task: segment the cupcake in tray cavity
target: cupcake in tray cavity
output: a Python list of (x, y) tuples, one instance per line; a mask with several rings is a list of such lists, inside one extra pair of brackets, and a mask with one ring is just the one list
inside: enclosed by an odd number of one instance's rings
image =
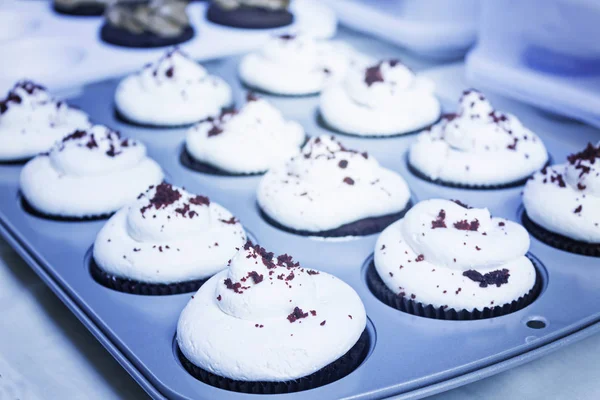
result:
[(112, 289), (136, 294), (157, 295), (173, 294), (197, 290), (205, 280), (226, 267), (228, 261), (246, 241), (244, 229), (236, 218), (226, 209), (203, 196), (191, 194), (182, 189), (163, 182), (156, 186), (151, 186), (133, 202), (119, 210), (100, 231), (94, 244), (91, 273), (97, 281)]
[(331, 129), (344, 133), (359, 136), (388, 136), (399, 135), (421, 129), (435, 122), (440, 117), (440, 104), (434, 94), (434, 84), (429, 79), (415, 75), (407, 66), (395, 59), (385, 60), (358, 68), (352, 68), (343, 81), (324, 90), (320, 99), (320, 113), (324, 123)]
[(134, 140), (121, 137), (119, 133), (99, 125), (86, 130), (78, 130), (58, 141), (48, 153), (42, 154), (27, 163), (21, 172), (20, 185), (25, 204), (32, 211), (50, 217), (73, 219), (86, 219), (107, 216), (134, 199), (138, 194), (149, 186), (161, 182), (163, 178), (162, 170), (156, 162), (147, 157), (145, 145)]
[(75, 130), (88, 128), (90, 124), (88, 117), (85, 113), (51, 97), (44, 87), (30, 81), (20, 81), (12, 88), (4, 99), (0, 101), (0, 162), (10, 162), (23, 161), (50, 149), (55, 142)]
[(293, 15), (289, 10), (290, 0), (212, 0), (207, 12), (206, 18), (210, 21), (222, 25), (238, 28), (259, 29), (275, 28), (290, 25), (294, 19)]
[(294, 96), (309, 95), (318, 93), (326, 86), (343, 78), (352, 64), (364, 62), (365, 56), (361, 55), (348, 46), (339, 42), (318, 40), (306, 35), (285, 34), (271, 38), (258, 52), (246, 55), (242, 60), (239, 67), (239, 74), (242, 81), (251, 88), (265, 92), (278, 95)]
[(409, 150), (409, 167), (418, 177), (448, 186), (471, 188), (499, 188), (519, 185), (536, 171), (540, 169), (547, 163), (549, 158), (546, 148), (538, 136), (522, 125), (515, 116), (495, 110), (482, 93), (475, 90), (467, 90), (461, 96), (457, 113), (444, 115), (440, 122), (420, 134)]
[(184, 53), (175, 48), (165, 54), (155, 63), (146, 65), (142, 70), (125, 78), (119, 83), (115, 95), (115, 106), (118, 114), (124, 119), (134, 123), (144, 125), (170, 127), (188, 125), (220, 114), (222, 109), (232, 104), (232, 94), (231, 89), (225, 81), (218, 77), (209, 75), (206, 69), (191, 59)]
[(314, 388), (342, 378), (356, 368), (365, 358), (369, 345), (365, 309), (357, 293), (344, 282), (329, 274), (302, 267), (287, 254), (278, 256), (248, 242), (230, 262), (229, 268), (210, 279), (192, 298), (181, 314), (177, 329), (177, 341), (181, 362), (191, 374), (205, 383), (224, 389), (241, 392), (266, 394), (285, 393)]
[(282, 165), (269, 170), (259, 184), (257, 196), (263, 217), (271, 224), (281, 229), (301, 235), (329, 237), (359, 236), (379, 232), (391, 223), (401, 217), (410, 205), (410, 193), (407, 184), (400, 175), (379, 165), (375, 159), (367, 154), (347, 149), (332, 136), (321, 136), (309, 140), (300, 154)]
[(468, 320), (500, 316), (520, 309), (531, 303), (538, 294), (541, 284), (531, 259), (526, 256), (530, 243), (527, 231), (519, 224), (500, 218), (492, 217), (487, 209), (470, 208), (462, 203), (446, 200), (434, 199), (420, 202), (407, 212), (406, 216), (383, 231), (376, 244), (374, 262), (367, 271), (367, 281), (370, 288), (379, 299), (391, 306), (412, 314), (431, 318)]
[(285, 120), (282, 113), (265, 100), (249, 93), (246, 104), (240, 109), (225, 111), (217, 118), (212, 118), (195, 126), (188, 131), (184, 152), (181, 157), (183, 164), (198, 171), (225, 175), (246, 175), (263, 173), (273, 166), (283, 163), (299, 152), (299, 148), (305, 142), (305, 131), (299, 123)]
[(105, 14), (106, 20), (100, 31), (100, 36), (105, 42), (119, 46), (147, 48), (174, 45), (190, 40), (194, 35), (194, 30), (190, 24), (189, 18), (186, 12), (188, 1), (184, 0), (155, 0), (145, 1), (122, 1), (116, 2), (108, 7)]
[(535, 237), (548, 244), (563, 250), (590, 256), (600, 257), (600, 146), (589, 144), (581, 152), (568, 156), (566, 163), (546, 167), (532, 177), (527, 183), (523, 192), (523, 202), (526, 210), (523, 216), (523, 222), (525, 226)]

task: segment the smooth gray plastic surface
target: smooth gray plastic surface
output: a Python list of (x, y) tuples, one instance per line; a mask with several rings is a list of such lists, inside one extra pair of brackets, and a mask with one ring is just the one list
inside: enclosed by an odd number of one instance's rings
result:
[[(154, 129), (131, 126), (115, 119), (112, 106), (113, 95), (118, 79), (87, 85), (71, 102), (89, 113), (95, 122), (115, 127), (124, 134), (144, 141), (151, 155), (163, 166), (169, 181), (196, 193), (207, 195), (233, 212), (260, 243), (272, 252), (292, 254), (305, 267), (327, 271), (349, 283), (361, 295), (368, 314), (372, 345), (370, 354), (359, 368), (341, 380), (313, 390), (284, 395), (269, 395), (270, 399), (342, 398), (371, 399), (398, 395), (402, 398), (418, 398), (470, 382), (525, 362), (599, 330), (600, 312), (600, 260), (555, 250), (532, 238), (530, 251), (543, 265), (544, 289), (538, 300), (524, 309), (503, 317), (477, 321), (441, 321), (412, 316), (386, 306), (373, 296), (364, 281), (365, 268), (372, 254), (377, 235), (344, 241), (315, 240), (279, 231), (262, 220), (256, 208), (255, 189), (260, 177), (221, 177), (190, 171), (179, 163), (179, 156), (186, 129)], [(251, 399), (259, 396), (224, 391), (198, 381), (182, 368), (174, 353), (174, 337), (178, 316), (192, 294), (157, 297), (131, 295), (110, 290), (96, 283), (89, 274), (88, 263), (91, 246), (97, 233), (105, 221), (81, 222), (59, 222), (30, 215), (21, 208), (18, 187), (20, 165), (0, 165), (0, 232), (17, 251), (152, 397), (175, 399)], [(351, 148), (368, 151), (385, 166), (397, 171), (405, 177), (416, 200), (438, 197), (458, 199), (477, 207), (487, 206), (496, 215), (519, 221), (521, 188), (489, 191), (473, 191), (437, 186), (414, 177), (406, 168), (406, 149), (416, 136), (382, 139), (367, 139), (338, 135), (339, 139)], [(557, 119), (520, 104), (490, 95), (497, 108), (514, 113), (544, 140), (555, 162), (560, 162), (569, 154), (600, 138), (598, 130), (571, 121)], [(327, 132), (315, 120), (318, 97), (284, 98), (266, 96), (290, 118), (299, 120), (311, 136)], [(464, 85), (461, 65), (456, 65), (426, 72), (438, 83), (439, 95), (447, 110), (452, 110)], [(245, 92), (236, 76), (237, 58), (204, 63), (210, 71), (223, 77), (233, 86), (238, 104), (244, 102)], [(397, 48), (351, 36), (351, 42), (377, 56), (403, 55)], [(544, 322), (545, 328), (535, 330), (526, 325), (532, 319)], [(426, 66), (405, 56), (407, 64), (418, 70)]]

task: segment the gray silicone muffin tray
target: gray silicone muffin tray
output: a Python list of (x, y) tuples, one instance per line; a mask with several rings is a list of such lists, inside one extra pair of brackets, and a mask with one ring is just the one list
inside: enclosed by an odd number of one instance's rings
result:
[[(282, 395), (268, 395), (272, 399), (341, 398), (366, 399), (387, 397), (418, 398), (477, 380), (530, 360), (600, 330), (600, 260), (556, 250), (532, 238), (530, 251), (542, 264), (543, 289), (538, 299), (523, 310), (497, 318), (475, 321), (440, 321), (408, 315), (384, 305), (367, 289), (364, 272), (372, 254), (377, 235), (343, 241), (316, 240), (279, 231), (262, 220), (256, 207), (255, 190), (260, 177), (227, 177), (208, 175), (188, 170), (178, 162), (186, 129), (154, 129), (131, 126), (115, 119), (112, 106), (113, 95), (118, 79), (88, 85), (70, 101), (89, 113), (96, 122), (106, 124), (147, 143), (149, 154), (163, 166), (169, 181), (210, 198), (231, 210), (260, 244), (277, 253), (289, 252), (306, 267), (327, 271), (349, 283), (361, 296), (368, 314), (371, 348), (368, 357), (358, 369), (339, 381), (308, 391)], [(117, 292), (99, 285), (91, 278), (88, 268), (91, 246), (97, 233), (105, 221), (81, 222), (61, 222), (39, 218), (24, 211), (20, 204), (18, 181), (21, 165), (0, 165), (0, 232), (59, 297), (146, 391), (155, 399), (250, 399), (258, 396), (224, 391), (198, 381), (183, 369), (174, 352), (174, 337), (178, 317), (191, 295), (141, 296)], [(521, 188), (485, 191), (446, 188), (423, 181), (411, 175), (406, 166), (406, 150), (415, 135), (385, 139), (368, 139), (337, 135), (348, 147), (368, 151), (384, 165), (402, 174), (410, 185), (415, 201), (435, 197), (458, 199), (474, 206), (487, 206), (493, 214), (519, 221)], [(589, 141), (597, 142), (599, 132), (579, 123), (543, 114), (527, 106), (490, 95), (497, 108), (515, 113), (544, 140), (555, 162), (561, 162), (569, 153), (579, 150)], [(328, 132), (316, 123), (317, 97), (283, 98), (267, 96), (288, 118), (300, 120), (310, 136)], [(462, 66), (458, 64), (432, 69), (426, 72), (438, 84), (438, 93), (447, 111), (452, 109), (465, 85)], [(376, 56), (401, 56), (412, 67), (420, 71), (426, 64), (405, 55), (397, 48), (346, 33), (352, 43)], [(211, 72), (221, 75), (233, 86), (238, 104), (242, 103), (246, 93), (236, 76), (237, 58), (204, 63)]]

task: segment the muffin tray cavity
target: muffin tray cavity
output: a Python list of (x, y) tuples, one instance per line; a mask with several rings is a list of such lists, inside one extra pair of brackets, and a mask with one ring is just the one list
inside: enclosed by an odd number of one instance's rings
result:
[[(361, 365), (344, 378), (314, 389), (282, 395), (269, 395), (269, 399), (343, 398), (368, 399), (389, 397), (418, 398), (477, 380), (530, 360), (600, 330), (600, 260), (555, 249), (531, 237), (530, 254), (536, 259), (542, 280), (541, 293), (531, 305), (507, 315), (482, 320), (464, 321), (437, 320), (410, 315), (383, 304), (370, 290), (365, 277), (378, 235), (344, 239), (315, 239), (282, 231), (263, 220), (256, 204), (255, 191), (261, 176), (221, 176), (193, 171), (180, 163), (180, 152), (186, 129), (155, 129), (129, 125), (116, 118), (113, 109), (113, 96), (118, 80), (109, 80), (87, 85), (71, 102), (89, 113), (95, 122), (105, 124), (145, 143), (151, 156), (164, 168), (168, 180), (193, 192), (206, 195), (232, 212), (264, 247), (278, 254), (289, 253), (305, 267), (326, 271), (349, 283), (363, 299), (368, 316), (369, 352)], [(174, 339), (178, 316), (192, 295), (145, 296), (112, 290), (95, 281), (90, 272), (89, 250), (105, 220), (75, 222), (46, 219), (27, 212), (22, 208), (19, 192), (19, 175), (22, 165), (0, 165), (0, 232), (71, 310), (148, 393), (155, 399), (248, 399), (254, 396), (217, 388), (201, 382), (189, 374), (178, 359)], [(520, 222), (521, 187), (497, 190), (468, 190), (440, 186), (414, 176), (407, 168), (406, 151), (416, 136), (370, 139), (341, 136), (337, 137), (349, 148), (369, 151), (383, 165), (402, 174), (411, 188), (413, 202), (434, 197), (457, 199), (476, 207), (488, 207), (494, 215)], [(567, 120), (558, 120), (519, 103), (488, 94), (496, 108), (514, 113), (544, 140), (555, 162), (560, 162), (569, 154), (598, 139), (598, 130)], [(462, 64), (429, 68), (422, 72), (436, 81), (438, 94), (446, 111), (452, 111), (462, 90), (467, 88)], [(264, 95), (289, 118), (301, 121), (309, 135), (328, 133), (316, 120), (318, 97), (284, 98)], [(377, 57), (402, 57), (408, 65), (418, 71), (423, 70), (423, 63), (406, 56), (401, 50), (357, 36), (346, 35), (349, 42)], [(233, 86), (236, 103), (243, 104), (246, 92), (236, 76), (238, 57), (204, 63), (210, 72), (221, 76)]]

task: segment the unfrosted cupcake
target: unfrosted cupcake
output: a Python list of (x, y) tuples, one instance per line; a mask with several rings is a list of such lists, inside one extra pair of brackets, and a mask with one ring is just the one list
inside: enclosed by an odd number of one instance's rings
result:
[(145, 145), (137, 141), (121, 137), (119, 133), (99, 124), (87, 130), (77, 130), (56, 143), (49, 152), (38, 156), (27, 163), (21, 172), (20, 187), (27, 206), (32, 208), (35, 212), (51, 217), (73, 219), (84, 219), (105, 216), (114, 212), (136, 198), (148, 186), (160, 183), (163, 178), (163, 172), (156, 162), (147, 157)]
[(262, 179), (258, 187), (257, 198), (264, 218), (273, 225), (281, 229), (301, 235), (329, 237), (358, 236), (379, 232), (392, 222), (401, 217), (409, 206), (410, 194), (407, 184), (400, 175), (379, 165), (375, 159), (367, 154), (347, 149), (332, 136), (321, 136), (309, 140), (300, 154), (282, 165), (271, 169)]
[(347, 284), (331, 275), (302, 267), (287, 254), (278, 256), (248, 242), (232, 260), (229, 267), (206, 282), (192, 298), (181, 314), (177, 329), (177, 342), (182, 363), (190, 373), (207, 384), (232, 391), (261, 394), (285, 393), (314, 388), (342, 378), (356, 368), (366, 356), (369, 341), (366, 329), (366, 315), (364, 307), (357, 293)]
[(177, 126), (188, 125), (212, 117), (218, 116), (224, 108), (232, 105), (232, 96), (231, 89), (225, 81), (218, 77), (210, 75), (205, 68), (177, 49), (171, 49), (155, 63), (146, 65), (142, 70), (125, 78), (119, 83), (115, 95), (115, 106), (119, 114), (125, 119), (134, 123), (153, 126)]
[(523, 201), (525, 208), (523, 221), (528, 230), (537, 238), (550, 245), (566, 251), (592, 256), (600, 257), (600, 146), (589, 143), (585, 149), (580, 152), (568, 156), (566, 163), (546, 167), (532, 177), (525, 186), (523, 193)]
[(359, 136), (390, 136), (404, 134), (421, 129), (437, 121), (440, 115), (440, 104), (434, 94), (434, 83), (429, 79), (416, 75), (405, 65), (395, 59), (381, 61), (361, 68), (352, 68), (346, 78), (341, 82), (328, 88), (322, 94), (320, 100), (320, 112), (324, 123), (330, 128), (343, 133)]
[(194, 291), (207, 279), (227, 266), (227, 262), (246, 241), (244, 229), (236, 218), (226, 209), (203, 196), (191, 194), (183, 189), (163, 182), (156, 186), (152, 186), (131, 203), (121, 209), (111, 217), (98, 234), (94, 244), (92, 274), (97, 281), (113, 289), (132, 293), (152, 295), (171, 294)]
[(26, 160), (42, 152), (49, 150), (56, 141), (77, 129), (86, 129), (91, 125), (85, 113), (51, 97), (45, 88), (31, 81), (20, 81), (12, 88), (4, 99), (0, 101), (0, 162), (10, 162)]
[(307, 95), (319, 93), (323, 88), (343, 78), (346, 74), (351, 64), (364, 58), (348, 46), (338, 42), (318, 40), (306, 35), (285, 34), (280, 36), (273, 37), (257, 52), (246, 55), (242, 60), (239, 67), (239, 74), (242, 81), (251, 88), (273, 94), (293, 96)]
[(218, 118), (199, 123), (188, 131), (182, 161), (185, 165), (202, 172), (226, 175), (246, 175), (263, 173), (273, 166), (283, 163), (299, 152), (299, 148), (305, 140), (305, 132), (301, 125), (294, 121), (285, 120), (281, 112), (274, 107), (268, 102), (249, 93), (248, 101), (241, 109), (223, 112)]
[(470, 188), (498, 188), (519, 185), (536, 171), (542, 168), (548, 161), (549, 156), (543, 143), (537, 135), (522, 125), (516, 116), (495, 110), (482, 93), (475, 90), (466, 90), (461, 97), (457, 113), (444, 115), (441, 121), (419, 135), (409, 151), (409, 165), (415, 174), (423, 178), (443, 185)]
[(526, 256), (530, 244), (527, 232), (521, 225), (502, 218), (492, 217), (487, 209), (470, 208), (459, 202), (437, 199), (421, 201), (408, 212), (404, 218), (389, 226), (377, 240), (374, 257), (374, 267), (370, 267), (367, 274), (369, 286), (376, 296), (389, 305), (411, 314), (440, 319), (478, 319), (498, 316), (521, 309), (533, 301), (539, 292), (540, 283), (536, 277), (536, 270), (530, 258)]

